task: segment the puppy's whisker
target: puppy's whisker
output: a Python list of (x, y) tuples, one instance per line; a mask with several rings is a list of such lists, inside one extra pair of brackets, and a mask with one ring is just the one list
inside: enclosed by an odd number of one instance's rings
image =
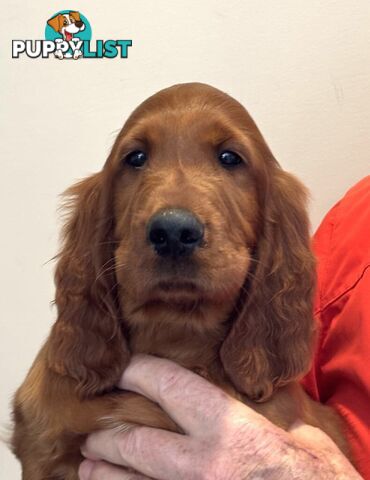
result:
[(125, 263), (115, 264), (108, 266), (98, 274), (95, 280), (95, 282), (102, 278), (103, 276), (108, 274), (112, 272), (116, 272), (121, 269), (125, 267), (126, 267), (127, 264)]
[[(97, 274), (95, 279), (95, 283), (97, 281), (109, 271), (115, 268), (115, 260), (113, 257), (106, 262), (103, 265), (100, 270)], [(109, 265), (112, 264), (113, 262), (113, 265)]]

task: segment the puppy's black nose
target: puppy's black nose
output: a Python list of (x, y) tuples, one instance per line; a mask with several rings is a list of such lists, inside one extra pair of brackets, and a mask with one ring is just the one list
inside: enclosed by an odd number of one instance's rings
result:
[(76, 27), (81, 28), (83, 24), (83, 22), (81, 21), (75, 21), (75, 23)]
[(153, 246), (157, 254), (164, 257), (167, 256), (177, 257), (189, 255), (201, 244), (204, 236), (204, 227), (196, 217), (190, 211), (183, 209), (167, 209), (161, 211), (153, 216), (149, 221), (147, 228), (147, 236), (149, 241)]

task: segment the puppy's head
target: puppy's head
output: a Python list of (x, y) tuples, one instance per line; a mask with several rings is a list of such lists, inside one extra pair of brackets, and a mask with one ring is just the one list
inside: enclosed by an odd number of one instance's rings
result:
[(74, 34), (84, 29), (85, 26), (80, 17), (79, 12), (75, 11), (71, 11), (67, 14), (58, 14), (47, 21), (48, 25), (52, 27), (55, 31), (61, 34), (66, 36), (67, 40), (71, 40)]
[[(218, 90), (203, 84), (183, 84), (164, 90), (149, 98), (135, 110), (121, 131), (102, 172), (86, 181), (72, 192), (77, 195), (77, 206), (66, 230), (66, 240), (57, 272), (57, 298), (60, 314), (54, 330), (52, 354), (55, 366), (78, 379), (84, 392), (93, 393), (104, 388), (118, 376), (128, 357), (123, 326), (157, 324), (159, 328), (171, 328), (171, 324), (189, 324), (196, 330), (211, 331), (226, 323), (229, 333), (220, 348), (220, 356), (227, 374), (238, 389), (255, 399), (266, 399), (275, 388), (297, 377), (307, 368), (312, 337), (311, 304), (313, 281), (313, 262), (310, 254), (304, 190), (294, 178), (281, 170), (250, 116), (238, 102)], [(105, 381), (97, 388), (103, 364)], [(70, 345), (79, 341), (77, 355)], [(76, 362), (84, 370), (76, 373)], [(86, 320), (80, 311), (85, 304)]]

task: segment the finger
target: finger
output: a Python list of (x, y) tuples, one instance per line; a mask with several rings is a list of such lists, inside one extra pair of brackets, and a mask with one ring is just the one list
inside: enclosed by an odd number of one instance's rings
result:
[[(185, 432), (194, 436), (210, 436), (212, 429), (216, 430), (228, 411), (239, 403), (219, 388), (198, 375), (168, 360), (146, 355), (135, 355), (125, 370), (118, 386), (123, 389), (135, 391), (149, 398), (160, 405)], [(245, 407), (245, 413), (250, 414), (250, 420), (260, 418), (259, 414)]]
[(84, 456), (92, 460), (103, 460), (107, 462), (131, 468), (149, 477), (165, 480), (179, 480), (191, 478), (194, 467), (194, 458), (200, 454), (200, 447), (194, 440), (190, 441), (188, 437), (175, 433), (148, 427), (133, 427), (129, 430), (124, 432), (112, 430), (99, 431), (90, 435), (81, 450)]
[(150, 480), (149, 477), (144, 476), (140, 474), (135, 473), (126, 471), (121, 468), (114, 466), (102, 461), (100, 462), (94, 462), (87, 460), (81, 463), (78, 473), (80, 480)]

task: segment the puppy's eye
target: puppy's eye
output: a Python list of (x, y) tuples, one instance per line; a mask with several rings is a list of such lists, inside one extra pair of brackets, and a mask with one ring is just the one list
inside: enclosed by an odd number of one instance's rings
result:
[(147, 156), (145, 152), (141, 151), (134, 151), (130, 153), (125, 157), (125, 163), (135, 168), (142, 168), (145, 163), (147, 159)]
[(243, 162), (242, 161), (241, 157), (236, 153), (232, 151), (226, 150), (227, 151), (222, 151), (218, 156), (220, 163), (225, 167), (233, 167), (238, 165)]

